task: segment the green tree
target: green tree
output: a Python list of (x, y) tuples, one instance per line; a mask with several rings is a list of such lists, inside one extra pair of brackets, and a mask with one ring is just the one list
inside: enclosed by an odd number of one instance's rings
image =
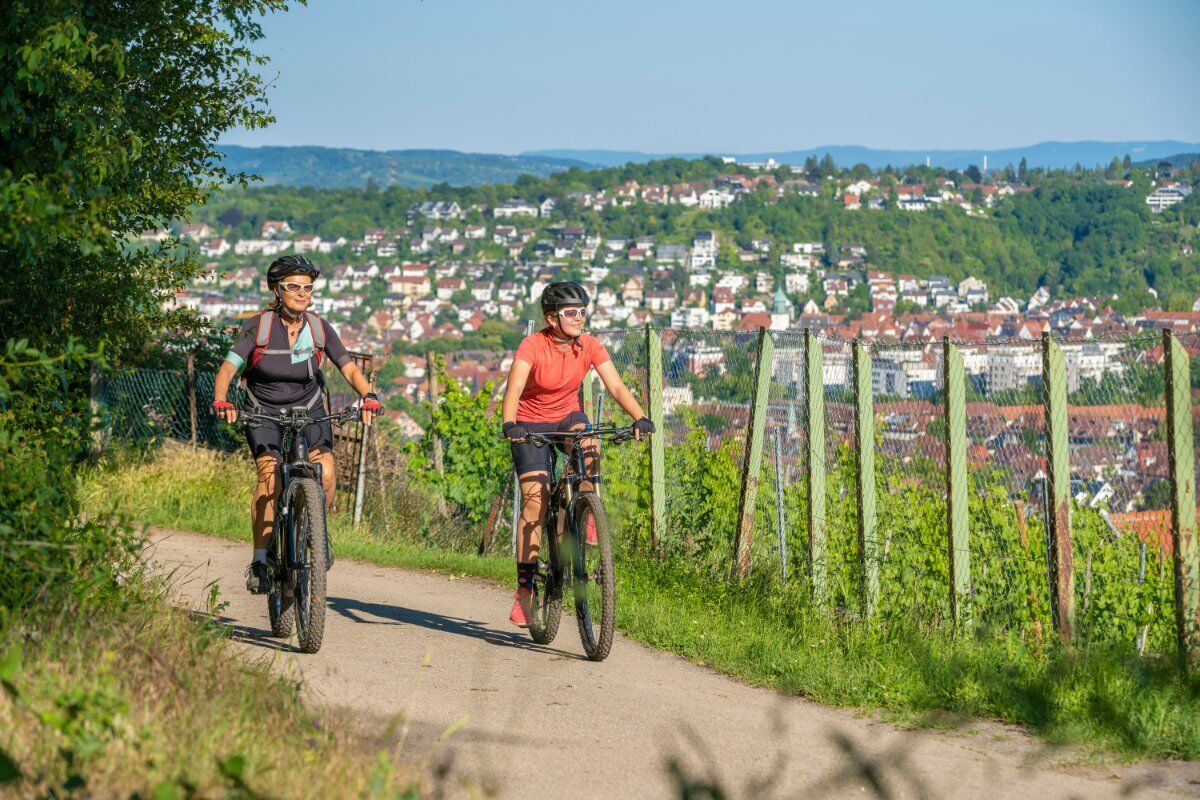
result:
[(0, 44), (0, 331), (20, 331), (45, 349), (60, 346), (71, 336), (93, 345), (103, 340), (127, 346), (154, 330), (194, 324), (190, 315), (163, 305), (198, 267), (181, 247), (131, 247), (127, 238), (182, 217), (225, 183), (246, 180), (221, 168), (215, 144), (222, 133), (236, 127), (256, 129), (272, 120), (265, 109), (265, 82), (258, 69), (265, 61), (248, 47), (261, 36), (258, 15), (286, 7), (283, 0), (150, 0), (133, 4), (82, 0), (17, 0), (7, 5)]

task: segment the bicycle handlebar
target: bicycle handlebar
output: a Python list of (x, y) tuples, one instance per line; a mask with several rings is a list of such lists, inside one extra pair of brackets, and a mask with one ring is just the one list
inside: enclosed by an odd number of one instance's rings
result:
[(241, 427), (251, 428), (260, 426), (264, 424), (272, 424), (282, 428), (291, 428), (298, 431), (309, 425), (327, 421), (337, 424), (342, 424), (353, 420), (358, 417), (360, 410), (356, 407), (349, 407), (340, 411), (314, 417), (309, 415), (306, 411), (297, 414), (295, 408), (291, 414), (284, 411), (274, 415), (247, 410), (240, 413), (238, 423)]
[(614, 443), (621, 443), (634, 440), (633, 426), (621, 428), (609, 425), (573, 430), (560, 431), (532, 432), (527, 433), (526, 440), (539, 447), (555, 444), (555, 439), (562, 440), (577, 440), (593, 438)]

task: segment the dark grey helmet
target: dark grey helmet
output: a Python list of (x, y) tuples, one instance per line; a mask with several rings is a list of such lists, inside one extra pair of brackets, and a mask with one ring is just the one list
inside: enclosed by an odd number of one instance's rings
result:
[(590, 299), (586, 291), (581, 284), (575, 281), (556, 281), (545, 287), (541, 296), (540, 303), (543, 314), (551, 313), (561, 308), (571, 306), (582, 306), (586, 308), (590, 303)]
[(315, 281), (321, 274), (321, 270), (306, 257), (299, 255), (285, 255), (272, 262), (267, 273), (268, 286), (272, 288), (286, 277), (294, 275), (307, 275)]

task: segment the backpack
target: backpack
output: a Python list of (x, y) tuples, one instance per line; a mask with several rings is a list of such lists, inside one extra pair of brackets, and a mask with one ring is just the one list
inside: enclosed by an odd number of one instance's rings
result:
[[(269, 309), (260, 312), (254, 346), (248, 360), (248, 368), (252, 368), (258, 364), (265, 355), (292, 355), (298, 352), (290, 348), (285, 350), (268, 350), (271, 329), (275, 320), (276, 312)], [(313, 346), (309, 353), (308, 368), (310, 380), (314, 377), (312, 362), (314, 356), (319, 370), (324, 356), (326, 340), (326, 332), (321, 318), (314, 312), (306, 311), (305, 315), (308, 327), (312, 334)]]

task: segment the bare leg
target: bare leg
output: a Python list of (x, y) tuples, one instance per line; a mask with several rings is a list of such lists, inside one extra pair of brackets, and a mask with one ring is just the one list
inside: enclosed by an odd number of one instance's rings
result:
[(336, 487), (336, 475), (334, 458), (332, 452), (325, 450), (310, 451), (310, 460), (321, 466), (322, 486), (325, 494), (327, 511), (332, 506)]
[(254, 549), (266, 549), (269, 545), (275, 513), (275, 501), (279, 487), (277, 471), (278, 460), (273, 455), (261, 455), (255, 459), (257, 474), (257, 483), (252, 502), (251, 514), (252, 518), (253, 543)]
[(543, 471), (525, 473), (519, 476), (521, 500), (521, 522), (518, 539), (517, 562), (530, 562), (536, 560), (540, 551), (542, 533), (549, 496), (549, 474)]

